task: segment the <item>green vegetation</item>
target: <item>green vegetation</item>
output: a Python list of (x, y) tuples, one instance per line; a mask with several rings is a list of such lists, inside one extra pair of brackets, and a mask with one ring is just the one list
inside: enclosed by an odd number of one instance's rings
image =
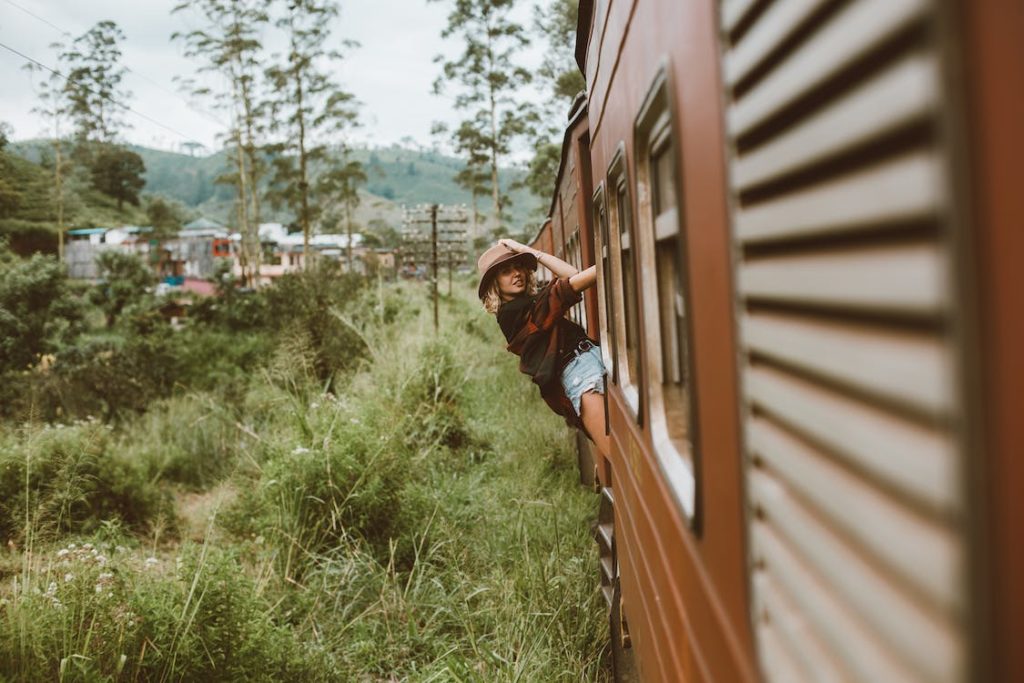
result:
[[(596, 551), (588, 529), (597, 504), (593, 494), (578, 486), (569, 433), (518, 373), (492, 320), (473, 303), (469, 282), (442, 304), (442, 335), (434, 335), (423, 290), (414, 284), (377, 289), (321, 268), (248, 295), (222, 282), (223, 296), (196, 304), (184, 329), (175, 329), (152, 312), (161, 302), (138, 300), (106, 331), (102, 313), (83, 304), (90, 330), (53, 336), (49, 358), (6, 379), (30, 390), (19, 421), (0, 422), (0, 533), (8, 544), (0, 553), (0, 680), (578, 681), (607, 679), (605, 611), (597, 589)], [(75, 380), (59, 369), (74, 358)], [(58, 302), (79, 295), (71, 289), (53, 296)]]

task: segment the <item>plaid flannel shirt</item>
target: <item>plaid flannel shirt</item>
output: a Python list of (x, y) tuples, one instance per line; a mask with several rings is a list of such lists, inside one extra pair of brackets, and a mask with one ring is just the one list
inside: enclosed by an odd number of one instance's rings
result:
[(579, 327), (564, 317), (571, 307), (581, 301), (582, 295), (572, 289), (568, 279), (561, 278), (550, 281), (536, 296), (522, 296), (504, 304), (498, 309), (497, 318), (508, 343), (507, 350), (519, 356), (519, 370), (530, 376), (540, 389), (542, 397), (552, 410), (563, 417), (570, 426), (582, 428), (582, 424), (563, 388), (560, 377), (562, 369), (561, 361), (565, 337), (572, 334), (571, 326)]

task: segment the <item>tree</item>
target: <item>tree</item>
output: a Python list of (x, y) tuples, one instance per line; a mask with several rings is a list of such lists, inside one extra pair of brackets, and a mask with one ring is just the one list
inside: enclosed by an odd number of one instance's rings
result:
[(146, 211), (152, 230), (151, 236), (161, 260), (157, 267), (162, 274), (163, 246), (165, 242), (176, 237), (182, 228), (182, 213), (179, 207), (158, 196), (148, 197), (146, 205)]
[(520, 185), (525, 187), (541, 200), (549, 200), (556, 180), (560, 159), (560, 139), (565, 115), (577, 95), (586, 89), (585, 79), (575, 63), (575, 44), (578, 19), (578, 2), (574, 0), (551, 0), (547, 7), (534, 6), (534, 30), (548, 43), (542, 64), (537, 74), (548, 93), (542, 120), (552, 122), (549, 126), (538, 126), (533, 144), (533, 157), (528, 165), (529, 171)]
[(516, 95), (532, 80), (530, 71), (513, 63), (513, 54), (530, 44), (524, 28), (508, 19), (516, 0), (456, 0), (442, 35), (445, 39), (457, 34), (464, 42), (464, 51), (456, 60), (445, 61), (442, 56), (435, 57), (435, 62), (443, 62), (443, 74), (434, 82), (434, 92), (440, 94), (448, 84), (458, 89), (454, 107), (467, 113), (471, 125), (486, 124), (477, 128), (481, 141), (489, 156), (493, 212), (492, 221), (495, 230), (502, 225), (502, 202), (499, 179), (500, 160), (508, 154), (514, 140), (528, 133), (537, 120), (537, 113)]
[(154, 274), (138, 256), (116, 251), (105, 251), (100, 254), (97, 260), (101, 281), (90, 292), (90, 298), (93, 303), (101, 307), (106, 316), (106, 326), (111, 329), (120, 315), (128, 306), (144, 299), (147, 294), (147, 288), (155, 282)]
[(24, 195), (18, 188), (14, 171), (7, 157), (5, 149), (9, 142), (9, 137), (13, 131), (6, 122), (0, 122), (0, 218), (5, 218), (14, 214), (20, 206)]
[[(312, 200), (311, 166), (326, 160), (329, 148), (325, 135), (339, 134), (357, 123), (356, 99), (332, 81), (326, 69), (327, 63), (342, 59), (342, 52), (327, 48), (331, 22), (340, 14), (335, 0), (288, 0), (285, 12), (275, 24), (287, 34), (289, 52), (284, 56), (276, 55), (278, 62), (267, 69), (266, 75), (278, 97), (270, 103), (276, 132), (286, 140), (275, 147), (274, 180), (276, 200), (286, 202), (296, 215), (304, 237), (304, 263), (310, 264), (309, 243), (312, 223), (321, 207)], [(355, 47), (353, 41), (341, 41), (342, 47)]]
[[(65, 181), (70, 169), (70, 160), (64, 155), (63, 124), (69, 113), (71, 107), (64, 81), (57, 72), (49, 72), (44, 76), (44, 68), (36, 62), (28, 62), (24, 67), (31, 76), (41, 76), (42, 80), (38, 82), (36, 89), (39, 103), (31, 110), (43, 119), (53, 136), (52, 141), (54, 154), (52, 195), (58, 235), (58, 259), (62, 264), (64, 260), (64, 239), (67, 199)], [(55, 43), (50, 46), (60, 55), (63, 50), (63, 44)]]
[(124, 102), (131, 94), (120, 84), (128, 70), (120, 63), (122, 54), (118, 43), (126, 37), (114, 21), (99, 21), (88, 31), (74, 40), (70, 48), (61, 53), (60, 57), (66, 76), (64, 88), (68, 103), (67, 112), (74, 123), (76, 154), (85, 165), (89, 165), (93, 143), (113, 143), (118, 133), (127, 125), (122, 117)]
[(348, 146), (343, 146), (338, 159), (329, 170), (320, 175), (317, 181), (317, 193), (325, 202), (332, 200), (342, 206), (347, 235), (346, 258), (348, 266), (348, 272), (352, 272), (353, 260), (353, 214), (360, 201), (358, 188), (366, 183), (368, 178), (360, 162), (350, 158)]
[(456, 151), (466, 159), (465, 165), (454, 177), (459, 186), (469, 191), (471, 195), (471, 222), (469, 240), (473, 240), (478, 236), (481, 216), (478, 206), (480, 197), (484, 196), (491, 191), (490, 178), (487, 167), (488, 161), (488, 150), (486, 138), (482, 132), (479, 121), (463, 121), (453, 136)]
[(237, 195), (236, 214), (239, 232), (242, 236), (241, 262), (244, 281), (251, 286), (259, 273), (261, 253), (258, 231), (261, 218), (260, 182), (268, 169), (261, 150), (267, 129), (266, 114), (259, 95), (262, 42), (261, 31), (269, 21), (268, 0), (195, 0), (178, 4), (172, 11), (195, 10), (203, 16), (206, 26), (184, 33), (174, 32), (171, 39), (184, 41), (186, 56), (203, 60), (200, 72), (215, 73), (223, 77), (228, 85), (227, 90), (215, 92), (186, 80), (186, 85), (194, 95), (212, 98), (216, 107), (231, 114), (231, 124), (227, 138), (234, 147), (233, 154), (228, 154), (235, 171), (217, 179), (235, 187)]
[(578, 0), (551, 0), (546, 9), (539, 5), (534, 7), (534, 30), (547, 41), (547, 48), (540, 68), (536, 74), (549, 91), (550, 101), (564, 108), (569, 107), (578, 93), (585, 91), (586, 82), (575, 61), (575, 48), (578, 19)]
[(54, 352), (62, 342), (70, 339), (82, 329), (81, 306), (72, 294), (63, 268), (54, 258), (37, 254), (28, 259), (19, 258), (10, 252), (5, 244), (0, 241), (0, 373), (23, 369), (36, 362), (40, 354)]
[(145, 165), (140, 155), (123, 147), (111, 145), (103, 145), (96, 154), (91, 168), (93, 187), (115, 199), (119, 210), (123, 209), (123, 203), (127, 202), (134, 206), (140, 206), (139, 192), (145, 185), (145, 180), (142, 176), (145, 172)]

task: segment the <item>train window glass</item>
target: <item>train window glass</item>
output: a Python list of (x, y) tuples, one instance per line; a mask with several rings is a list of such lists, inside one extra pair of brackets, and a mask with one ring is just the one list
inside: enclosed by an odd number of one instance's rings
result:
[(613, 383), (618, 383), (617, 354), (617, 341), (614, 323), (614, 302), (612, 284), (613, 280), (611, 255), (612, 249), (609, 240), (608, 216), (604, 198), (603, 189), (599, 189), (594, 198), (594, 209), (597, 220), (597, 240), (596, 249), (598, 253), (599, 309), (605, 313), (600, 322), (600, 331), (605, 364), (609, 371), (610, 378)]
[(625, 318), (625, 327), (626, 359), (630, 378), (639, 378), (639, 313), (637, 304), (637, 275), (635, 265), (635, 250), (632, 237), (632, 228), (631, 209), (625, 180), (618, 184), (616, 195), (617, 222), (620, 232)]
[(636, 240), (625, 158), (624, 145), (621, 144), (609, 168), (608, 177), (610, 191), (608, 213), (613, 225), (609, 229), (613, 250), (612, 257), (615, 323), (617, 339), (617, 380), (622, 390), (622, 394), (639, 423), (642, 416), (642, 377), (640, 361), (640, 317), (638, 291), (638, 274), (636, 254)]
[(680, 205), (683, 200), (676, 192), (680, 184), (676, 155), (676, 143), (672, 131), (671, 101), (667, 66), (660, 70), (639, 114), (636, 125), (638, 220), (638, 251), (641, 257), (641, 296), (645, 309), (648, 377), (649, 423), (656, 455), (670, 481), (677, 500), (690, 522), (696, 527), (697, 491), (697, 457), (694, 430), (696, 424), (690, 334), (689, 300), (687, 283), (685, 234), (682, 229)]

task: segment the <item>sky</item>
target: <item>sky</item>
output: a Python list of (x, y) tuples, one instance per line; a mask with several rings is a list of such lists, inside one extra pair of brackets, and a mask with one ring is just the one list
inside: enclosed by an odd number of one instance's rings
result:
[[(186, 32), (203, 24), (193, 9), (171, 15), (177, 0), (0, 0), (0, 45), (0, 81), (0, 120), (14, 127), (14, 141), (48, 135), (40, 119), (30, 111), (37, 102), (32, 80), (21, 67), (27, 60), (6, 48), (11, 48), (50, 67), (56, 67), (56, 55), (49, 44), (84, 32), (97, 22), (108, 18), (117, 22), (127, 37), (122, 44), (123, 62), (131, 70), (122, 83), (133, 93), (127, 104), (138, 113), (126, 112), (124, 119), (133, 126), (123, 134), (128, 142), (177, 152), (183, 142), (195, 140), (214, 150), (228, 114), (213, 111), (208, 102), (191, 100), (175, 85), (174, 77), (194, 77), (198, 63), (184, 57), (182, 44), (169, 38), (174, 31)], [(451, 3), (420, 0), (341, 0), (341, 13), (333, 33), (339, 41), (350, 38), (360, 43), (336, 69), (337, 81), (361, 101), (362, 127), (352, 134), (351, 142), (385, 146), (410, 137), (422, 146), (432, 146), (431, 126), (435, 120), (455, 124), (460, 114), (452, 109), (452, 96), (436, 96), (430, 91), (441, 66), (432, 61), (441, 52), (454, 57), (460, 45), (440, 38)], [(521, 55), (521, 63), (534, 71), (541, 61), (543, 47), (537, 41)], [(513, 18), (529, 27), (532, 1), (523, 0)]]

